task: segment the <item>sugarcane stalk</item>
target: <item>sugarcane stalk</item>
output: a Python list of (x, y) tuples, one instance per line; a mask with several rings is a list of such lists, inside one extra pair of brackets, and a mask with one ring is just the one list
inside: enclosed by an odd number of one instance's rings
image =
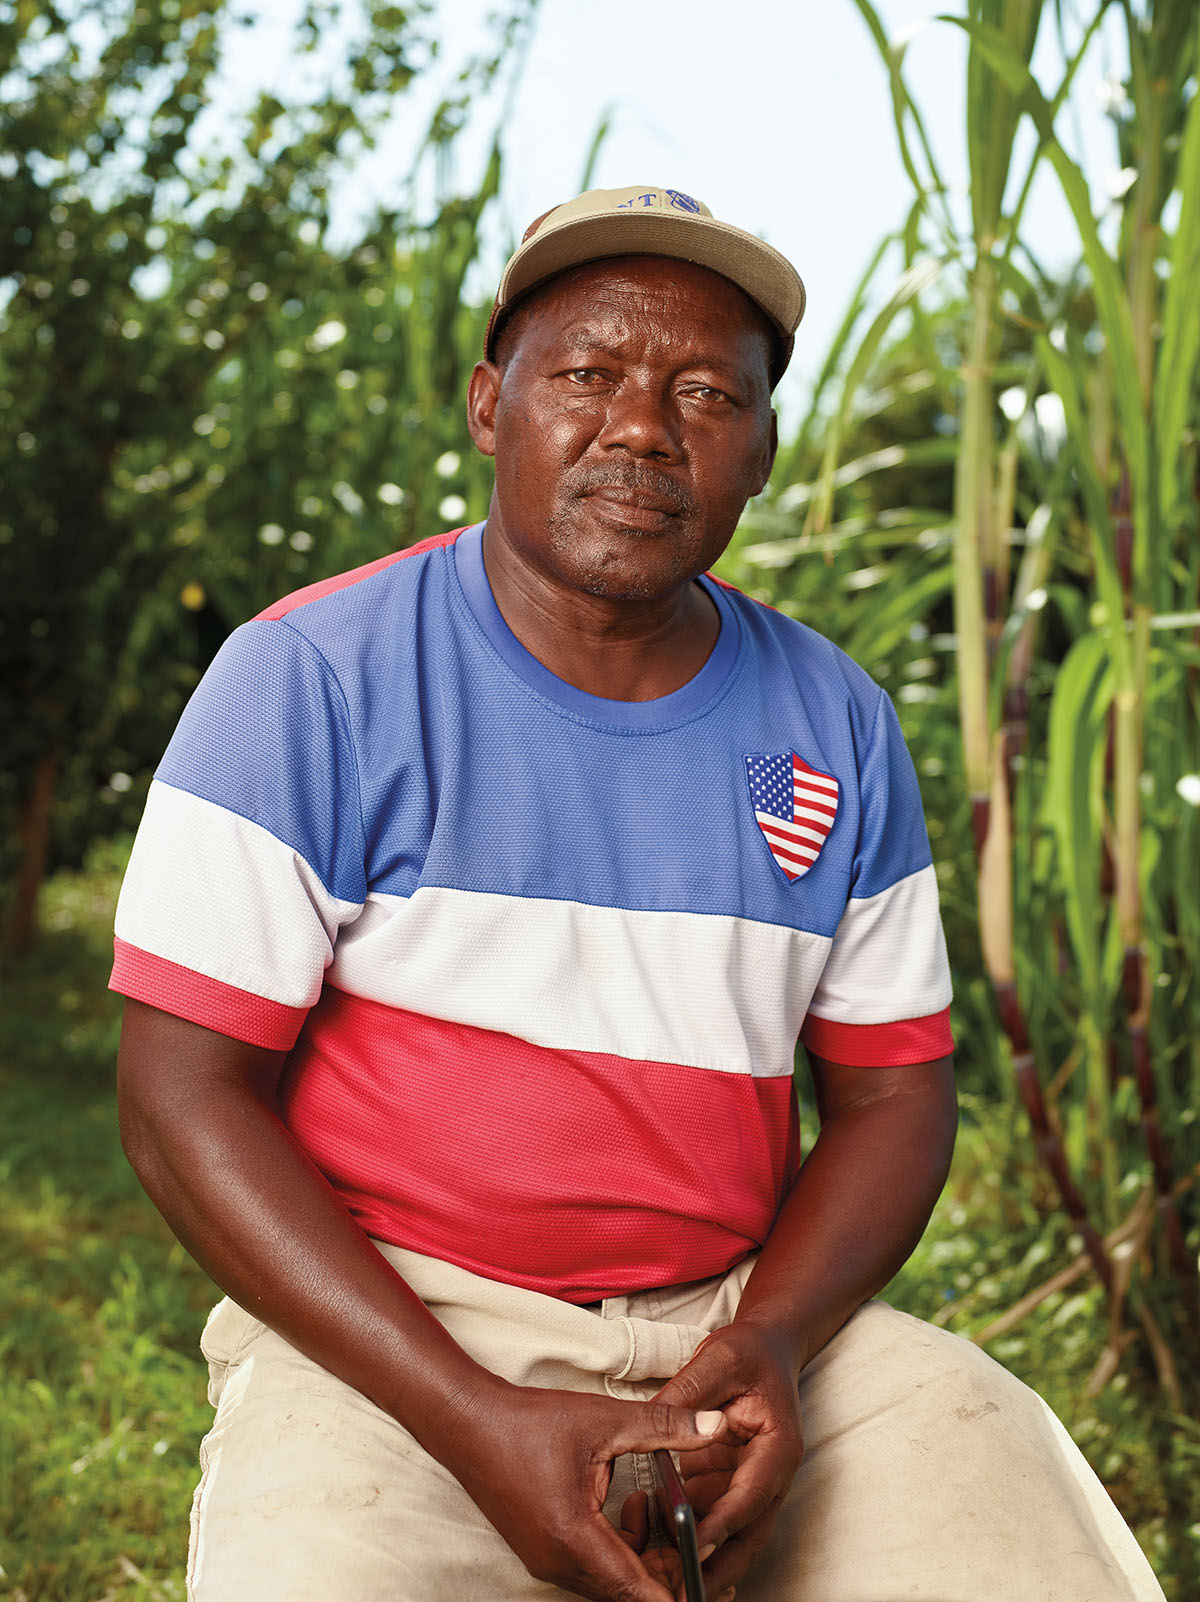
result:
[[(1139, 1123), (1154, 1181), (1157, 1214), (1162, 1224), (1170, 1263), (1189, 1320), (1200, 1329), (1200, 1283), (1172, 1194), (1172, 1163), (1158, 1115), (1158, 1091), (1150, 1040), (1150, 1017), (1154, 990), (1143, 935), (1141, 889), (1141, 776), (1144, 760), (1145, 712), (1149, 678), (1150, 605), (1157, 527), (1135, 525), (1128, 476), (1123, 475), (1116, 508), (1117, 561), (1132, 635), (1128, 684), (1118, 686), (1115, 702), (1114, 750), (1115, 898), (1123, 953), (1122, 986), (1130, 1062), (1139, 1100)], [(1151, 417), (1156, 396), (1155, 371), (1162, 292), (1156, 269), (1162, 234), (1164, 132), (1170, 83), (1158, 73), (1140, 74), (1140, 136), (1128, 239), (1127, 280), (1136, 366), (1146, 414)]]
[(1088, 1217), (1084, 1201), (1073, 1179), (1061, 1136), (1049, 1117), (1038, 1070), (1016, 984), (1013, 941), (1011, 813), (1006, 729), (1000, 729), (993, 739), (989, 826), (980, 861), (979, 883), (981, 940), (985, 964), (995, 995), (1000, 1021), (1009, 1042), (1017, 1088), (1032, 1129), (1036, 1154), (1054, 1183), (1062, 1204), (1107, 1290), (1113, 1284), (1112, 1264), (1101, 1237)]
[(996, 275), (990, 258), (981, 249), (972, 277), (970, 322), (966, 360), (962, 368), (963, 394), (960, 418), (960, 441), (955, 480), (956, 538), (954, 548), (954, 594), (958, 692), (965, 775), (977, 852), (981, 852), (987, 835), (990, 780), (987, 635), (984, 596), (984, 555), (990, 536), (992, 497), (992, 371), (989, 351)]
[(1015, 984), (1010, 982), (996, 986), (996, 999), (1002, 1022), (1013, 1049), (1013, 1066), (1019, 1093), (1033, 1131), (1037, 1155), (1055, 1183), (1064, 1207), (1106, 1291), (1110, 1290), (1113, 1282), (1112, 1264), (1103, 1241), (1089, 1219), (1080, 1193), (1074, 1183), (1060, 1135), (1050, 1121)]

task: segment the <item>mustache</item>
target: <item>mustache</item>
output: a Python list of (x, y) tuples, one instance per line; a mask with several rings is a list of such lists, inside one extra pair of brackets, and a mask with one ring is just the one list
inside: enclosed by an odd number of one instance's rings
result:
[(696, 510), (695, 500), (690, 491), (663, 472), (648, 464), (630, 461), (581, 468), (568, 476), (563, 487), (568, 494), (577, 498), (608, 488), (621, 488), (644, 493), (663, 503), (675, 515), (691, 514)]

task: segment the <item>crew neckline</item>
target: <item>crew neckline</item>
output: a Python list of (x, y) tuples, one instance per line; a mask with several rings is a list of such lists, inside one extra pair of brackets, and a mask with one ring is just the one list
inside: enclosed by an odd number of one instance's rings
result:
[(483, 558), (482, 541), (485, 522), (466, 529), (453, 544), (455, 567), (465, 602), (488, 641), (513, 673), (538, 695), (574, 716), (595, 723), (632, 729), (655, 729), (690, 717), (706, 705), (725, 687), (741, 648), (738, 618), (721, 586), (705, 574), (698, 580), (718, 611), (719, 635), (706, 661), (692, 678), (670, 694), (646, 701), (628, 701), (597, 697), (559, 678), (525, 647), (505, 622), (492, 592)]

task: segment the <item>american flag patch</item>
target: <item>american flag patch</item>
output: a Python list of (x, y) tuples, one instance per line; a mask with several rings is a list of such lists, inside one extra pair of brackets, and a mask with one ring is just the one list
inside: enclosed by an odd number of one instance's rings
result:
[(836, 779), (811, 767), (792, 751), (774, 754), (745, 757), (750, 795), (756, 821), (776, 864), (790, 882), (802, 877), (814, 863), (835, 820), (840, 790)]

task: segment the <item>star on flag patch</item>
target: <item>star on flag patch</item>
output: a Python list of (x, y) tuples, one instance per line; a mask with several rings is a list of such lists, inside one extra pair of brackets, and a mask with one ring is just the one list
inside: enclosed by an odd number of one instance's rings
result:
[(814, 863), (834, 822), (838, 805), (839, 787), (836, 779), (811, 767), (797, 754), (790, 752), (745, 757), (751, 801), (756, 821), (775, 862), (790, 882), (802, 877)]

